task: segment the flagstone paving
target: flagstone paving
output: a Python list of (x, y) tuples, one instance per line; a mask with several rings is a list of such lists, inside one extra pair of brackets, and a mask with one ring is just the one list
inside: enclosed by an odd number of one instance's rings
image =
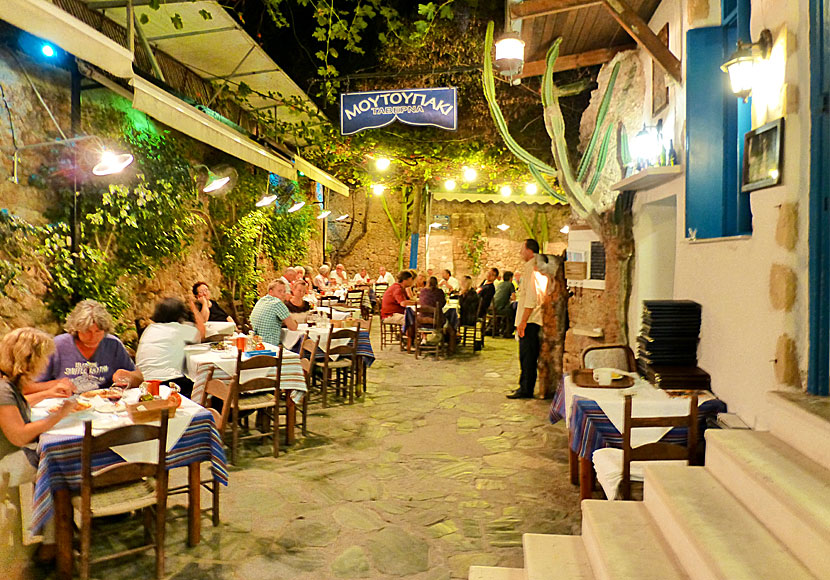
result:
[[(170, 517), (167, 542), (167, 576), (176, 579), (271, 579), (408, 578), (423, 580), (466, 579), (470, 565), (522, 566), (521, 535), (526, 532), (572, 534), (580, 532), (579, 492), (568, 481), (567, 433), (561, 424), (552, 427), (546, 422), (549, 400), (507, 400), (504, 395), (515, 387), (518, 368), (516, 342), (503, 339), (488, 339), (485, 350), (476, 354), (462, 352), (450, 360), (420, 359), (375, 344), (377, 359), (369, 371), (368, 394), (349, 407), (337, 401), (328, 410), (313, 405), (309, 419), (310, 433), (275, 459), (266, 445), (244, 448), (239, 465), (230, 469), (230, 487), (222, 490), (221, 525), (214, 529), (205, 518), (200, 546), (186, 549), (183, 496), (171, 497)], [(150, 553), (131, 562), (114, 562), (93, 568), (93, 578), (150, 578), (153, 559)], [(127, 523), (115, 522), (98, 527), (94, 542), (108, 547)]]

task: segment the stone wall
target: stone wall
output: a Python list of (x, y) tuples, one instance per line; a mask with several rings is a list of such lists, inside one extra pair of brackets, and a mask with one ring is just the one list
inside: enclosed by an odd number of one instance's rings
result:
[[(15, 147), (59, 139), (60, 134), (23, 74), (21, 62), (65, 133), (70, 131), (70, 81), (68, 71), (34, 62), (19, 54), (20, 63), (7, 51), (0, 51), (0, 85), (5, 102), (0, 101), (0, 207), (30, 223), (45, 225), (44, 213), (58, 201), (49, 190), (28, 185), (28, 176), (44, 165), (53, 164), (55, 156), (64, 149), (47, 147), (22, 151), (20, 166), (20, 184), (15, 184), (9, 180), (13, 172), (12, 158)], [(230, 313), (233, 307), (221, 300), (221, 290), (226, 284), (212, 258), (208, 231), (201, 226), (194, 233), (194, 242), (180, 259), (171, 260), (146, 279), (126, 279), (120, 282), (125, 293), (129, 298), (130, 306), (121, 318), (121, 327), (132, 329), (134, 319), (149, 316), (159, 298), (173, 295), (187, 298), (193, 283), (200, 279), (210, 284), (214, 298)], [(33, 325), (53, 333), (60, 332), (62, 321), (56, 320), (44, 303), (51, 280), (41, 260), (33, 255), (17, 284), (10, 284), (0, 292), (0, 335), (12, 328)], [(95, 134), (95, 127), (90, 124), (88, 113), (94, 99), (93, 92), (82, 93), (82, 133)], [(322, 251), (319, 235), (309, 243), (308, 263), (319, 263)], [(194, 140), (190, 149), (193, 159), (201, 159), (213, 150)], [(276, 274), (263, 257), (266, 279), (271, 280)]]

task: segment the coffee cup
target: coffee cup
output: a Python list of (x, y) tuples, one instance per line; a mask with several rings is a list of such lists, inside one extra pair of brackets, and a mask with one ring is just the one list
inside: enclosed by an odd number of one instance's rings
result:
[(608, 368), (599, 368), (593, 370), (593, 378), (596, 383), (601, 386), (607, 386), (611, 385), (612, 381), (612, 369)]

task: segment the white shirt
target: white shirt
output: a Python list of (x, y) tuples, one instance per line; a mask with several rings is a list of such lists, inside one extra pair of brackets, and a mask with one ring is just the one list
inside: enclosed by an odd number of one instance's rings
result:
[(336, 285), (347, 285), (349, 280), (348, 281), (348, 276), (345, 270), (343, 271), (342, 275), (335, 270), (331, 275), (332, 280), (334, 281)]
[(352, 282), (356, 284), (368, 284), (369, 280), (369, 278), (368, 273), (365, 278), (359, 273), (358, 273), (353, 277)]
[(321, 274), (319, 274), (313, 278), (313, 283), (318, 289), (327, 288), (329, 284), (328, 283), (328, 279)]
[(458, 280), (454, 277), (450, 276), (450, 278), (446, 280), (440, 279), (438, 286), (447, 291), (457, 292), (460, 288), (460, 284)]
[(199, 331), (195, 326), (176, 322), (169, 323), (152, 323), (144, 331), (140, 339), (136, 354), (136, 365), (143, 375), (145, 380), (166, 380), (184, 376), (185, 351), (183, 347), (187, 344), (198, 343), (200, 339)]
[(542, 325), (541, 304), (538, 298), (539, 289), (537, 283), (535, 267), (535, 255), (534, 258), (526, 262), (523, 267), (522, 272), (521, 284), (517, 293), (517, 307), (515, 323), (518, 326), (522, 319), (525, 308), (533, 308), (527, 322)]
[(384, 282), (388, 284), (389, 285), (391, 285), (395, 283), (395, 277), (391, 274), (392, 273), (388, 271), (383, 275), (378, 277), (377, 282)]

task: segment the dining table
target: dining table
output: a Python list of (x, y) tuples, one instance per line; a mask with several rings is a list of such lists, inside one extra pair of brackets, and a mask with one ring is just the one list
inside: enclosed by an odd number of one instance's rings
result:
[[(31, 532), (37, 534), (51, 518), (55, 521), (57, 556), (57, 575), (60, 580), (72, 578), (73, 570), (73, 510), (70, 498), (81, 489), (81, 456), (84, 422), (91, 421), (94, 435), (133, 423), (124, 408), (95, 398), (91, 408), (69, 415), (40, 436), (38, 446), (39, 462), (35, 483)], [(167, 470), (183, 467), (188, 468), (188, 525), (187, 542), (189, 546), (198, 545), (201, 535), (200, 488), (200, 468), (202, 462), (210, 461), (214, 482), (227, 486), (228, 478), (224, 448), (210, 412), (186, 397), (182, 397), (182, 403), (168, 423), (167, 448)], [(92, 460), (97, 469), (124, 462), (149, 461), (156, 459), (156, 443), (148, 442), (115, 447), (95, 455)], [(32, 419), (37, 420), (47, 415), (50, 408), (61, 403), (61, 399), (46, 399), (32, 407)], [(137, 402), (139, 389), (130, 389), (124, 392), (124, 403)], [(169, 388), (162, 384), (159, 395), (169, 394)]]
[[(201, 402), (207, 381), (214, 378), (227, 381), (236, 375), (237, 347), (229, 347), (219, 350), (205, 344), (185, 346), (185, 376), (194, 382), (191, 399)], [(289, 445), (295, 441), (294, 427), (295, 409), (302, 401), (308, 390), (299, 354), (287, 349), (283, 349), (279, 386), (280, 390), (289, 393), (286, 398), (287, 412), (286, 426)], [(253, 369), (243, 371), (242, 378), (243, 382), (254, 378), (265, 377), (274, 372), (272, 369)], [(276, 354), (278, 347), (264, 342), (262, 351), (247, 351), (243, 356), (253, 356), (259, 354)]]
[[(550, 408), (549, 419), (552, 424), (564, 419), (569, 433), (569, 464), (572, 483), (580, 486), (580, 499), (591, 498), (594, 480), (592, 459), (594, 450), (606, 447), (622, 448), (622, 438), (625, 395), (633, 395), (632, 413), (634, 417), (665, 416), (682, 416), (689, 413), (690, 398), (687, 393), (659, 389), (635, 373), (616, 371), (633, 378), (633, 385), (627, 388), (585, 387), (575, 384), (572, 373), (565, 375), (556, 392)], [(688, 436), (687, 429), (680, 427), (673, 428), (651, 427), (632, 430), (632, 448), (658, 441), (677, 444), (685, 444)], [(698, 409), (699, 435), (702, 439), (708, 418), (726, 410), (726, 404), (711, 393), (699, 392)]]

